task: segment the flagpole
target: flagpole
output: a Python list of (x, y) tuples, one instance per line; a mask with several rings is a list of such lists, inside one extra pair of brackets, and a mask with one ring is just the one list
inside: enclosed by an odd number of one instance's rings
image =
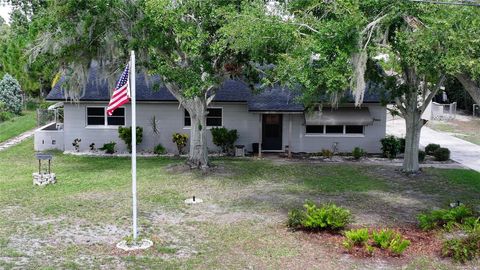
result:
[(131, 54), (131, 69), (130, 71), (131, 77), (130, 83), (131, 83), (130, 87), (132, 116), (132, 160), (132, 199), (133, 221), (133, 239), (137, 241), (137, 233), (138, 235), (137, 226), (137, 206), (136, 169), (136, 84), (135, 57), (135, 53), (132, 49)]

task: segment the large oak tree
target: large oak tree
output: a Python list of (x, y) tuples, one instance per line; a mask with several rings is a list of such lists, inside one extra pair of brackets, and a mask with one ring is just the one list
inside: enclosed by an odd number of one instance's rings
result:
[(217, 90), (226, 78), (248, 74), (247, 78), (254, 78), (253, 74), (257, 72), (248, 55), (231, 49), (221, 30), (228, 23), (227, 19), (251, 4), (261, 7), (263, 2), (216, 0), (195, 0), (183, 1), (161, 0), (88, 0), (75, 1), (71, 0), (52, 0), (43, 18), (46, 26), (38, 37), (30, 52), (33, 58), (48, 54), (52, 56), (52, 61), (60, 62), (60, 73), (65, 79), (64, 87), (68, 96), (76, 100), (80, 97), (87, 82), (90, 65), (95, 60), (98, 64), (103, 78), (113, 83), (122, 67), (128, 58), (128, 52), (132, 49), (136, 50), (138, 69), (146, 73), (159, 75), (163, 83), (189, 113), (191, 118), (190, 148), (188, 162), (192, 167), (205, 169), (209, 166), (206, 136), (206, 124), (207, 108), (214, 98)]

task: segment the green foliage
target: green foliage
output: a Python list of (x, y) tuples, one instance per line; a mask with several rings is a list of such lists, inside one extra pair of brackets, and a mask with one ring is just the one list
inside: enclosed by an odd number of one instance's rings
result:
[(433, 155), (435, 151), (439, 149), (440, 148), (442, 147), (438, 144), (436, 144), (430, 143), (432, 144), (428, 144), (425, 148), (425, 150), (426, 154), (431, 155)]
[(109, 143), (104, 144), (101, 148), (98, 149), (104, 151), (106, 152), (104, 153), (111, 154), (115, 153), (115, 149), (116, 143), (112, 141)]
[(12, 119), (14, 116), (13, 114), (9, 112), (3, 111), (4, 112), (0, 112), (0, 122), (4, 122)]
[(356, 2), (342, 0), (334, 3), (329, 1), (289, 1), (278, 5), (274, 13), (265, 12), (264, 2), (260, 1), (255, 5), (244, 4), (243, 8), (231, 15), (229, 24), (222, 29), (222, 33), (231, 40), (232, 48), (242, 54), (248, 54), (252, 56), (252, 60), (258, 63), (272, 63), (272, 68), (265, 71), (264, 82), (268, 84), (275, 82), (279, 82), (284, 85), (301, 89), (301, 98), (304, 103), (313, 104), (320, 102), (329, 102), (336, 103), (350, 86), (352, 74), (351, 58), (353, 53), (358, 52), (357, 45), (359, 38), (358, 30), (365, 21)]
[[(130, 127), (125, 127), (119, 126), (118, 130), (119, 136), (127, 145), (129, 151), (131, 152), (132, 150), (132, 128)], [(143, 134), (143, 128), (141, 127), (136, 127), (136, 143), (137, 145), (141, 143), (142, 142)]]
[(220, 128), (212, 128), (211, 131), (213, 143), (217, 146), (221, 147), (223, 153), (228, 153), (232, 151), (234, 147), (234, 145), (239, 136), (236, 129), (229, 130), (226, 128), (222, 127)]
[(76, 152), (79, 152), (80, 147), (81, 139), (77, 138), (75, 138), (72, 144), (72, 145), (74, 148)]
[(398, 138), (399, 144), (400, 144), (399, 153), (405, 153), (405, 151), (406, 139), (404, 138)]
[(305, 220), (306, 217), (305, 212), (300, 209), (293, 209), (288, 212), (288, 217), (287, 226), (294, 229), (301, 228), (304, 220)]
[(344, 228), (351, 220), (351, 216), (350, 211), (344, 208), (337, 206), (333, 204), (328, 204), (318, 207), (314, 204), (308, 201), (304, 206), (306, 210), (305, 213), (305, 218), (302, 223), (303, 228), (307, 229), (318, 230), (338, 230)]
[(384, 138), (380, 141), (382, 145), (381, 149), (384, 157), (391, 158), (389, 159), (394, 159), (400, 151), (400, 142), (395, 136), (391, 135)]
[(161, 144), (159, 144), (155, 146), (153, 152), (157, 155), (162, 155), (167, 153), (166, 148)]
[(405, 239), (403, 239), (402, 240), (401, 235), (397, 235), (390, 243), (388, 250), (395, 255), (401, 255), (410, 245), (410, 241)]
[(1, 100), (0, 103), (0, 122), (8, 121), (14, 117), (13, 113), (12, 113), (8, 111), (7, 110), (5, 103), (4, 104)]
[(398, 233), (393, 230), (389, 229), (384, 229), (377, 231), (373, 231), (372, 236), (375, 245), (383, 249), (387, 249), (390, 245), (391, 241), (396, 238), (397, 234)]
[(22, 89), (25, 93), (36, 96), (40, 94), (40, 89), (48, 89), (50, 81), (49, 80), (52, 76), (51, 67), (59, 64), (54, 61), (45, 61), (45, 57), (39, 57), (37, 61), (30, 62), (28, 52), (29, 47), (35, 38), (37, 29), (36, 18), (30, 16), (30, 18), (25, 20), (24, 26), (16, 23), (13, 17), (10, 25), (0, 25), (0, 75), (9, 74), (16, 78)]
[(419, 162), (422, 163), (425, 161), (426, 156), (426, 152), (421, 150), (419, 150), (418, 155)]
[(462, 229), (467, 232), (478, 233), (480, 233), (480, 217), (468, 217), (463, 220)]
[(332, 151), (328, 149), (322, 149), (321, 152), (321, 154), (323, 157), (331, 159), (332, 158), (334, 154), (333, 151)]
[(450, 209), (444, 209), (434, 210), (428, 213), (418, 215), (417, 220), (418, 218), (420, 228), (424, 230), (430, 230), (439, 228), (444, 227), (451, 227), (452, 225), (459, 224), (463, 223), (465, 219), (475, 216), (472, 209), (464, 205), (461, 205)]
[(433, 154), (433, 155), (437, 161), (448, 161), (450, 158), (450, 150), (447, 148), (440, 148), (436, 150), (435, 150)]
[(348, 231), (345, 232), (345, 235), (346, 239), (343, 243), (343, 244), (347, 249), (351, 249), (354, 245), (365, 245), (369, 239), (370, 235), (368, 229), (369, 228), (363, 228), (359, 229), (352, 229)]
[(176, 144), (178, 151), (178, 155), (183, 154), (183, 150), (184, 148), (187, 144), (188, 139), (188, 135), (187, 134), (175, 133), (173, 134), (172, 135), (172, 142)]
[(409, 240), (403, 238), (401, 234), (393, 230), (389, 229), (383, 229), (385, 230), (375, 231), (371, 234), (375, 245), (380, 248), (384, 249), (388, 249), (392, 254), (396, 255), (400, 255), (408, 248), (410, 244)]
[(314, 230), (330, 230), (335, 231), (344, 228), (351, 220), (351, 215), (348, 210), (333, 204), (327, 204), (319, 207), (311, 202), (304, 203), (304, 210), (296, 209), (289, 211), (289, 213), (287, 225), (292, 228)]
[(4, 105), (4, 109), (8, 112), (16, 114), (20, 114), (22, 110), (22, 95), (20, 87), (18, 81), (8, 74), (5, 74), (3, 78), (0, 82), (0, 100)]
[(454, 261), (460, 262), (464, 263), (465, 262), (473, 259), (480, 256), (480, 232), (473, 233), (469, 233), (466, 237), (462, 238), (457, 238), (448, 240), (443, 243), (442, 250), (442, 255), (448, 257), (452, 257)]
[(355, 147), (353, 151), (352, 152), (352, 156), (357, 160), (358, 160), (366, 155), (365, 151), (361, 148), (359, 147)]
[[(363, 228), (359, 229), (353, 229), (349, 231), (345, 232), (345, 239), (343, 243), (344, 247), (348, 250), (350, 250), (355, 246), (365, 246), (365, 251), (369, 254), (373, 254), (375, 246), (381, 249), (388, 250), (392, 254), (396, 256), (401, 255), (408, 248), (410, 244), (409, 240), (403, 238), (401, 234), (393, 230), (389, 229), (374, 231), (370, 235), (368, 228)], [(369, 242), (373, 242), (374, 247), (370, 245)]]

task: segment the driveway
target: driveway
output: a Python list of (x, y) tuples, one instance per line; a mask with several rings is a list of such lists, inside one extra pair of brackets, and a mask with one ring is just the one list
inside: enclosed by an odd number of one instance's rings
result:
[[(422, 127), (420, 142), (421, 147), (424, 147), (430, 143), (434, 143), (439, 144), (443, 147), (449, 148), (451, 152), (451, 159), (461, 164), (466, 167), (480, 172), (480, 146), (444, 133), (433, 130), (427, 127)], [(389, 118), (387, 122), (387, 134), (401, 137), (405, 137), (405, 124), (404, 119), (397, 117), (393, 119)]]

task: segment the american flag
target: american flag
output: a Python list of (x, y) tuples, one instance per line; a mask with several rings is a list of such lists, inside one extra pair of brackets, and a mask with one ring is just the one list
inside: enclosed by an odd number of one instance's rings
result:
[(107, 114), (111, 116), (113, 114), (114, 110), (126, 103), (128, 103), (130, 98), (129, 93), (129, 66), (128, 63), (120, 78), (117, 83), (109, 103), (107, 109)]

